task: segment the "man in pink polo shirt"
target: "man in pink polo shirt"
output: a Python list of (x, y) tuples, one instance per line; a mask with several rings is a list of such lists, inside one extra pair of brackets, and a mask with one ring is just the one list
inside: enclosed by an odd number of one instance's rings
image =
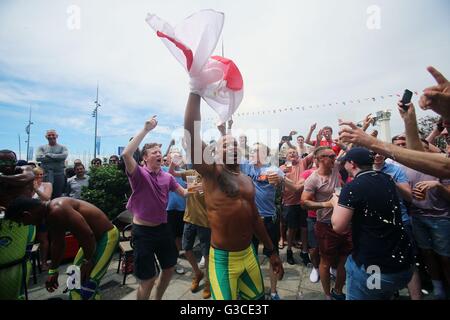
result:
[(139, 286), (137, 293), (137, 300), (148, 300), (157, 277), (155, 254), (162, 269), (156, 290), (155, 300), (161, 299), (171, 279), (178, 256), (178, 252), (167, 221), (167, 214), (166, 210), (168, 199), (169, 191), (174, 191), (183, 196), (187, 196), (187, 190), (181, 187), (171, 175), (161, 170), (162, 156), (159, 144), (153, 143), (145, 144), (142, 150), (143, 166), (139, 166), (132, 156), (145, 136), (157, 126), (156, 116), (146, 121), (144, 128), (129, 142), (122, 155), (131, 187), (133, 192), (126, 207), (133, 215), (134, 269), (135, 275), (139, 281)]

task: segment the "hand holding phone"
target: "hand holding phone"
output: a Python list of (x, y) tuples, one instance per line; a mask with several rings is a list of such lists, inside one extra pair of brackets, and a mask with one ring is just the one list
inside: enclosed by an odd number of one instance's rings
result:
[(411, 101), (412, 96), (413, 94), (410, 90), (406, 89), (405, 90), (401, 101), (402, 105), (402, 109), (406, 111), (408, 110), (408, 106), (407, 106)]

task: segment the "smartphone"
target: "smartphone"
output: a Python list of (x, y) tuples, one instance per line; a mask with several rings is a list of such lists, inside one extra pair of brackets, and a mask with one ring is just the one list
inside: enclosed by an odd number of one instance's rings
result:
[(292, 141), (292, 136), (283, 136), (282, 139), (282, 141)]
[(406, 89), (405, 90), (401, 101), (402, 103), (402, 107), (405, 111), (409, 109), (408, 108), (407, 103), (408, 105), (411, 101), (411, 99), (413, 94), (410, 90)]

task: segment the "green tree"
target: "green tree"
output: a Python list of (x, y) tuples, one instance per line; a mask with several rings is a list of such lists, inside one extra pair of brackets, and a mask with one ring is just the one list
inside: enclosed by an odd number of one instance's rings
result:
[[(435, 127), (437, 122), (439, 121), (439, 117), (437, 116), (424, 116), (426, 117), (422, 117), (417, 120), (419, 132), (421, 138), (426, 138), (433, 131)], [(446, 149), (446, 142), (444, 137), (437, 137), (436, 140), (431, 143), (435, 144), (438, 147), (442, 149)]]
[(120, 213), (125, 210), (126, 202), (127, 197), (131, 194), (131, 188), (129, 184), (128, 179), (124, 172), (120, 170), (114, 165), (105, 165), (107, 166), (95, 167), (91, 167), (89, 174), (89, 186), (82, 189), (81, 198), (95, 205), (107, 214), (110, 220), (112, 220)]

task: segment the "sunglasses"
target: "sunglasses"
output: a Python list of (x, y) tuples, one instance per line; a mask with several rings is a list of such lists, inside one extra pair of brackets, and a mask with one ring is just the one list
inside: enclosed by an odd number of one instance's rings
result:
[(328, 155), (322, 155), (319, 157), (324, 158), (335, 159), (336, 157), (336, 155), (335, 154), (332, 154)]

